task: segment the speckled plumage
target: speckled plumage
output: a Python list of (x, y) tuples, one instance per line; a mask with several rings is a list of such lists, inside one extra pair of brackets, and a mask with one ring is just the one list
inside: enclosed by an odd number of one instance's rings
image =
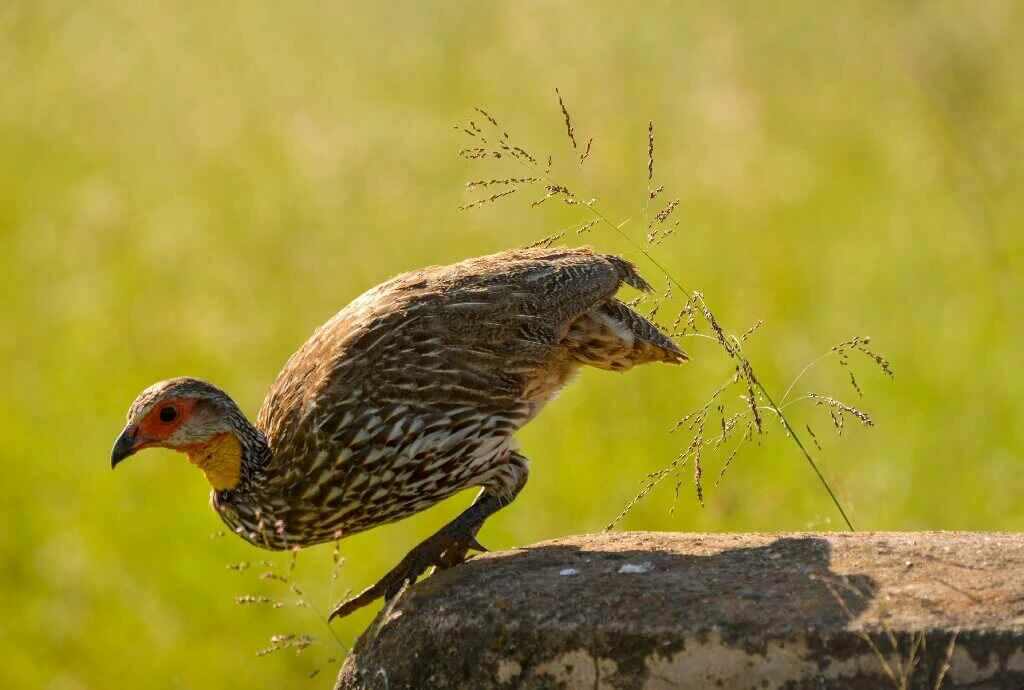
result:
[(254, 543), (271, 549), (319, 543), (412, 515), (467, 487), (482, 486), (485, 493), (511, 498), (526, 480), (527, 461), (517, 452), (513, 434), (537, 414), (582, 364), (622, 371), (642, 362), (681, 362), (686, 356), (651, 323), (613, 297), (622, 283), (650, 289), (627, 261), (583, 248), (531, 248), (513, 250), (400, 275), (364, 293), (316, 331), (289, 360), (268, 393), (255, 424), (262, 442), (245, 446), (243, 479), (236, 488), (214, 493), (213, 506), (230, 526)]

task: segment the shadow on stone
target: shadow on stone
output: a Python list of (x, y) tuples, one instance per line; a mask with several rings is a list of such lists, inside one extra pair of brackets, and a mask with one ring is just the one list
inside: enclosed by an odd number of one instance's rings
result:
[(841, 631), (869, 606), (877, 587), (869, 574), (838, 575), (832, 571), (830, 541), (813, 536), (778, 537), (751, 535), (680, 535), (612, 533), (545, 543), (526, 549), (487, 555), (419, 583), (361, 638), (339, 677), (338, 688), (501, 687), (677, 687), (683, 681), (728, 683), (737, 673), (749, 675), (779, 655), (820, 653), (825, 666), (843, 655), (843, 646), (853, 644), (850, 654), (863, 654), (861, 640), (808, 639), (808, 630)]

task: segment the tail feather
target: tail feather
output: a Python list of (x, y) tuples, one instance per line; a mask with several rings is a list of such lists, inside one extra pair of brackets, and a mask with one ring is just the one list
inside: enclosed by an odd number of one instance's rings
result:
[(609, 370), (624, 371), (638, 364), (658, 361), (672, 363), (679, 363), (687, 360), (688, 356), (650, 321), (617, 300), (610, 299), (590, 310), (574, 321), (562, 342), (572, 357), (581, 363)]

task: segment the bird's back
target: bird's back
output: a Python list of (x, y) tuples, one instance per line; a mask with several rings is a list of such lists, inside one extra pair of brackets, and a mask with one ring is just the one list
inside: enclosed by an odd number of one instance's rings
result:
[[(580, 363), (620, 370), (644, 361), (680, 361), (686, 356), (650, 322), (613, 298), (622, 282), (640, 289), (650, 289), (629, 262), (584, 248), (523, 248), (399, 275), (361, 295), (315, 332), (290, 359), (269, 391), (256, 424), (266, 434), (284, 485), (302, 485), (312, 502), (346, 494), (367, 473), (410, 484), (401, 472), (402, 462), (436, 456), (436, 463), (450, 462), (456, 475), (461, 462), (470, 476), (474, 459), (502, 451), (502, 444), (562, 387)], [(323, 485), (310, 485), (309, 476), (316, 475)], [(399, 490), (393, 483), (383, 494)]]

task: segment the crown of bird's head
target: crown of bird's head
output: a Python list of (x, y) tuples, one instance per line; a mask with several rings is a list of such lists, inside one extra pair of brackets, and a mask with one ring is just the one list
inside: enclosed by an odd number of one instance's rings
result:
[(187, 454), (190, 461), (204, 471), (211, 485), (217, 490), (234, 488), (239, 483), (244, 455), (243, 443), (253, 436), (254, 430), (231, 398), (215, 385), (193, 378), (181, 377), (158, 382), (142, 391), (129, 408), (126, 425), (114, 444), (111, 455), (112, 468), (144, 448), (157, 447), (169, 448)]

